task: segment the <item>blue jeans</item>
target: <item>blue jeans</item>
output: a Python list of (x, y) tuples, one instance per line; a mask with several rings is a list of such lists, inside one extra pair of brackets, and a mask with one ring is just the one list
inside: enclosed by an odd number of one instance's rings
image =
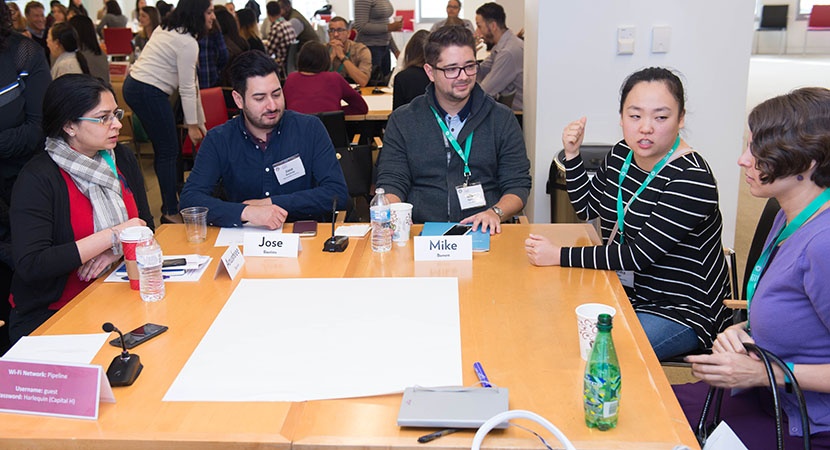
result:
[(637, 312), (637, 316), (659, 360), (663, 360), (692, 351), (699, 347), (699, 342), (696, 333), (692, 328), (662, 317), (647, 313), (643, 313)]
[(168, 94), (152, 85), (141, 82), (128, 76), (123, 84), (123, 93), (125, 101), (140, 120), (152, 144), (155, 155), (154, 160), (154, 167), (160, 189), (162, 202), (162, 214), (169, 215), (178, 214), (177, 182), (177, 161), (180, 151), (179, 141), (176, 129), (176, 122)]

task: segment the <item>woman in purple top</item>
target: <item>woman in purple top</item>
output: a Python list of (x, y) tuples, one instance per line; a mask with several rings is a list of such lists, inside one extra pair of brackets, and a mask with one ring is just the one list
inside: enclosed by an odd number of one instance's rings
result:
[[(804, 88), (766, 101), (755, 107), (748, 118), (750, 134), (748, 147), (737, 161), (744, 169), (752, 196), (777, 199), (781, 206), (758, 262), (750, 261), (759, 277), (754, 275), (748, 282), (749, 321), (729, 327), (718, 336), (711, 355), (690, 356), (685, 359), (692, 364), (692, 373), (710, 385), (726, 388), (743, 388), (734, 396), (724, 395), (722, 417), (750, 449), (776, 448), (772, 396), (763, 363), (744, 349), (743, 343), (752, 342), (780, 356), (793, 370), (806, 397), (813, 448), (830, 448), (830, 282), (830, 188), (830, 90), (822, 88)], [(783, 371), (776, 366), (775, 372), (786, 424), (785, 448), (801, 448), (803, 433), (795, 394), (785, 392)], [(697, 424), (706, 390), (704, 383), (674, 387), (690, 423)]]

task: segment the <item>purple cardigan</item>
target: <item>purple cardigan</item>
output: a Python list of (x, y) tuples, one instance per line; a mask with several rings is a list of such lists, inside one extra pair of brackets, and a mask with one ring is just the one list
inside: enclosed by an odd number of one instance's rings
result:
[[(750, 312), (750, 320), (753, 337), (758, 345), (776, 354), (785, 361), (797, 364), (830, 364), (830, 276), (830, 210), (825, 210), (801, 227), (780, 246), (758, 284)], [(812, 433), (830, 431), (830, 393), (805, 392)], [(795, 396), (780, 389), (783, 407), (789, 418), (789, 434), (802, 436), (800, 417)], [(771, 240), (785, 224), (786, 218), (782, 210), (776, 218), (767, 241)]]

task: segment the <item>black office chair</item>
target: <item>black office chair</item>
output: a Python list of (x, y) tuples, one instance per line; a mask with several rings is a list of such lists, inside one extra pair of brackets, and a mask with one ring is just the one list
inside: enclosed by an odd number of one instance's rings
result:
[(348, 207), (346, 221), (365, 221), (358, 211), (358, 199), (364, 199), (367, 207), (371, 199), (372, 192), (371, 190), (373, 170), (372, 149), (370, 145), (359, 145), (360, 134), (357, 134), (350, 140), (343, 111), (328, 112), (319, 113), (315, 115), (322, 121), (328, 132), (340, 163), (349, 192), (351, 203)]
[[(781, 5), (764, 5), (762, 9), (760, 23), (756, 31), (777, 31), (781, 33), (783, 44), (780, 48), (779, 53), (786, 53), (787, 37), (788, 13), (789, 4)], [(760, 36), (757, 36), (755, 42), (755, 50), (753, 53), (758, 53), (758, 43)]]

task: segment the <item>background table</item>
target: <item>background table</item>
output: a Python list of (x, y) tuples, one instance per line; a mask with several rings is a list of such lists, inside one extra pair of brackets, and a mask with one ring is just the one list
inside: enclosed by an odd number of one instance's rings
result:
[[(390, 448), (400, 449), (423, 448), (415, 439), (429, 430), (397, 427), (396, 421), (401, 395), (297, 403), (279, 402), (161, 402), (163, 396), (241, 278), (324, 277), (457, 276), (459, 283), (464, 384), (475, 385), (472, 362), (481, 361), (493, 384), (510, 388), (510, 409), (528, 409), (546, 417), (566, 433), (578, 448), (670, 448), (679, 443), (697, 447), (693, 436), (614, 272), (554, 267), (533, 267), (527, 262), (522, 243), (528, 232), (547, 235), (560, 244), (590, 245), (598, 240), (595, 232), (589, 225), (505, 225), (503, 233), (492, 238), (490, 253), (475, 253), (473, 262), (412, 262), (412, 243), (383, 254), (372, 252), (367, 239), (352, 239), (345, 253), (334, 254), (321, 252), (326, 235), (301, 239), (303, 250), (297, 259), (249, 258), (236, 281), (212, 278), (224, 248), (212, 247), (218, 231), (210, 227), (207, 242), (196, 245), (186, 243), (183, 226), (164, 225), (156, 232), (166, 254), (201, 253), (215, 257), (200, 283), (166, 283), (167, 297), (158, 303), (144, 303), (126, 283), (95, 283), (38, 329), (35, 334), (99, 333), (102, 322), (111, 321), (124, 332), (149, 321), (170, 326), (167, 332), (134, 349), (146, 367), (134, 386), (114, 389), (117, 404), (102, 404), (98, 421), (89, 421), (6, 414), (0, 415), (0, 447), (77, 448), (292, 448), (299, 450)], [(619, 426), (614, 430), (601, 432), (585, 427), (582, 409), (582, 373), (585, 366), (579, 356), (574, 307), (588, 301), (610, 304), (618, 309), (613, 329), (623, 376)], [(502, 448), (540, 448), (542, 444), (528, 433), (512, 428), (491, 433), (484, 445)], [(428, 445), (434, 447), (469, 448), (473, 431), (447, 436)], [(106, 367), (120, 350), (106, 344), (92, 362)]]

